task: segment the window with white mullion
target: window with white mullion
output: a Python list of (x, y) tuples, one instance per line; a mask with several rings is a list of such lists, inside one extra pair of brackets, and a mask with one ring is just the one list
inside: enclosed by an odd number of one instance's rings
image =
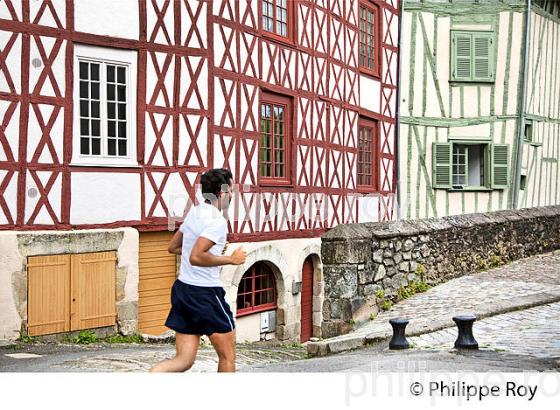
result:
[(108, 63), (105, 65), (107, 104), (107, 154), (110, 156), (127, 156), (127, 103), (126, 67)]
[(80, 60), (79, 74), (80, 132), (80, 154), (88, 156), (108, 157), (127, 157), (128, 126), (127, 109), (128, 102), (127, 97), (127, 67), (118, 64), (85, 60)]
[(84, 155), (92, 155), (97, 156), (102, 155), (101, 132), (101, 77), (100, 79), (101, 68), (99, 63), (88, 61), (80, 61), (79, 72), (80, 79), (79, 88), (80, 141), (80, 152)]

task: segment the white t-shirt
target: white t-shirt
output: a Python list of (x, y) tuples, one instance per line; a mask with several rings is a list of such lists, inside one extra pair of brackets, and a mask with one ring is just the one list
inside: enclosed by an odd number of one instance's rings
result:
[(195, 243), (200, 236), (205, 237), (216, 244), (208, 250), (214, 255), (221, 255), (223, 251), (226, 241), (227, 227), (227, 222), (220, 211), (213, 205), (205, 203), (201, 203), (191, 209), (180, 226), (180, 230), (183, 234), (180, 273), (178, 279), (185, 283), (198, 286), (223, 286), (220, 280), (220, 266), (208, 267), (192, 266), (189, 261), (192, 249)]

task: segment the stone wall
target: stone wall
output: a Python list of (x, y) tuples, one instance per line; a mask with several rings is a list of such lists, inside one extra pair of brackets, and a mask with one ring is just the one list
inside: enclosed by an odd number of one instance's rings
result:
[(349, 332), (355, 324), (369, 319), (370, 314), (377, 311), (376, 291), (382, 290), (386, 297), (395, 299), (398, 288), (407, 286), (411, 281), (423, 281), (433, 285), (456, 277), (508, 263), (514, 260), (560, 248), (560, 205), (483, 213), (460, 215), (435, 218), (343, 225), (333, 228), (322, 237), (322, 253), (325, 294), (323, 306), (322, 338), (331, 337)]

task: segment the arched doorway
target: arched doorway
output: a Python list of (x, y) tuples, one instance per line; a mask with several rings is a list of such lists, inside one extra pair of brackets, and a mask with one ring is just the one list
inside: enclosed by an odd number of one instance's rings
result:
[(302, 272), (301, 306), (301, 323), (300, 342), (306, 342), (312, 337), (313, 321), (313, 264), (311, 256), (308, 256), (303, 263)]

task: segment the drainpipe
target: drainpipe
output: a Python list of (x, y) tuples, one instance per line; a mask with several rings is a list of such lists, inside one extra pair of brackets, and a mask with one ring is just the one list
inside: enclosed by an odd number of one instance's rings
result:
[(401, 219), (401, 210), (400, 175), (400, 153), (399, 149), (400, 143), (400, 103), (401, 87), (400, 83), (401, 71), (401, 59), (402, 23), (404, 7), (404, 0), (400, 0), (399, 20), (398, 41), (398, 55), (397, 80), (396, 112), (396, 137), (395, 152), (397, 176), (396, 177), (396, 186), (397, 208), (397, 221)]
[(515, 173), (514, 176), (513, 192), (512, 209), (517, 209), (518, 205), (520, 186), (522, 154), (523, 154), (523, 138), (525, 126), (525, 121), (526, 99), (527, 94), (528, 72), (530, 38), (531, 16), (531, 0), (527, 0), (527, 4), (525, 29), (525, 42), (523, 76), (521, 94), (521, 98), (519, 106), (519, 124), (516, 145)]

